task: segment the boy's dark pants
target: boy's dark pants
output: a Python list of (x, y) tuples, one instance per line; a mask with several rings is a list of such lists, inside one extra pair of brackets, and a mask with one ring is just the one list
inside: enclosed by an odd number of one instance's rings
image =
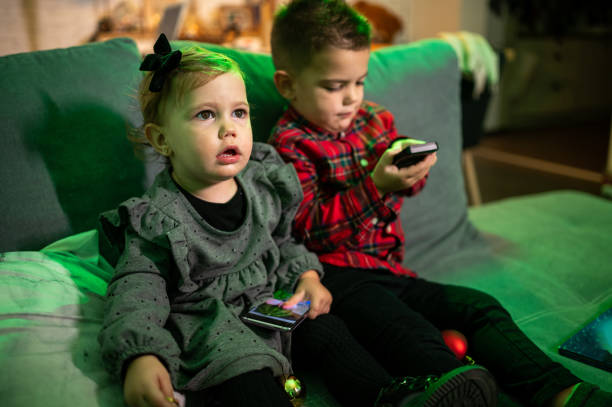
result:
[(331, 313), (339, 316), (346, 324), (353, 335), (381, 364), (394, 377), (435, 374), (439, 375), (458, 367), (460, 363), (445, 345), (440, 333), (443, 329), (455, 329), (463, 333), (468, 339), (468, 354), (479, 364), (490, 370), (503, 390), (527, 405), (543, 405), (561, 390), (581, 381), (558, 363), (554, 362), (539, 349), (516, 325), (509, 314), (494, 297), (472, 288), (440, 284), (416, 278), (394, 276), (370, 270), (343, 268), (326, 265), (324, 282), (334, 297)]

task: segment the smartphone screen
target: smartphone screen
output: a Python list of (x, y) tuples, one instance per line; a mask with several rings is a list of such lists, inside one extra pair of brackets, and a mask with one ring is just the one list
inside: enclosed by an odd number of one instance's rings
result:
[(252, 308), (246, 313), (241, 316), (243, 321), (268, 328), (286, 331), (291, 331), (302, 322), (310, 308), (310, 302), (306, 301), (300, 302), (293, 307), (288, 309), (281, 308), (284, 301), (274, 298), (270, 298), (263, 303), (257, 306)]

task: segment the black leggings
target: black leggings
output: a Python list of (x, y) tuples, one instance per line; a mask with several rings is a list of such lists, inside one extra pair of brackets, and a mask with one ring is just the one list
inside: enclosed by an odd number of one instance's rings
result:
[[(393, 377), (418, 376), (431, 374), (440, 375), (462, 365), (445, 344), (439, 331), (444, 329), (457, 329), (467, 337), (469, 355), (493, 373), (501, 387), (522, 402), (529, 405), (542, 406), (561, 390), (580, 381), (566, 369), (549, 358), (521, 332), (505, 309), (491, 295), (469, 288), (438, 284), (415, 278), (403, 278), (377, 274), (371, 271), (343, 269), (326, 267), (325, 283), (334, 297), (331, 313), (306, 321), (293, 332), (292, 358), (297, 371), (307, 369), (322, 378), (329, 390), (343, 406), (372, 406), (381, 388), (389, 384)], [(246, 373), (223, 383), (207, 392), (221, 406), (256, 406), (287, 407), (291, 405), (278, 381), (268, 369)]]
[(282, 388), (278, 379), (274, 377), (270, 369), (262, 369), (248, 372), (232, 378), (214, 387), (202, 392), (192, 392), (187, 394), (186, 407), (201, 407), (205, 406), (224, 407), (228, 406), (237, 407), (258, 407), (262, 406), (279, 407), (293, 407), (288, 397)]
[[(352, 335), (344, 323), (338, 316), (331, 314), (323, 314), (312, 320), (307, 318), (292, 334), (292, 361), (298, 379), (301, 371), (307, 370), (312, 374), (321, 377), (330, 393), (343, 405), (354, 407), (372, 407), (382, 387), (389, 385), (393, 378), (361, 345)], [(283, 407), (291, 405), (278, 379), (273, 377), (270, 369), (246, 372), (202, 393), (207, 398), (199, 402), (198, 395), (191, 395), (186, 407), (206, 405), (225, 406), (248, 407), (268, 406), (273, 407)]]
[(360, 407), (372, 407), (381, 389), (391, 383), (393, 377), (361, 345), (353, 336), (344, 323), (338, 316), (331, 314), (319, 315), (316, 319), (304, 321), (294, 332), (292, 349), (293, 363), (299, 378), (299, 372), (306, 369), (313, 374), (322, 378), (328, 390), (343, 406)]
[(459, 362), (444, 344), (440, 331), (446, 329), (456, 329), (464, 334), (468, 341), (468, 353), (477, 363), (486, 367), (492, 372), (501, 388), (525, 404), (539, 406), (543, 405), (560, 391), (580, 381), (560, 364), (553, 361), (530, 340), (516, 325), (509, 314), (495, 298), (483, 292), (469, 288), (435, 283), (418, 278), (406, 278), (386, 275), (382, 276), (373, 271), (326, 267), (324, 282), (334, 297), (332, 313), (339, 316), (348, 327), (351, 333), (392, 376), (416, 376), (430, 374), (440, 375), (457, 367)]
[[(353, 337), (339, 317), (326, 313), (313, 320), (306, 319), (292, 334), (292, 359), (300, 379), (299, 370), (308, 369), (313, 374), (321, 377), (332, 395), (343, 405), (355, 407), (371, 407), (381, 389), (390, 383), (392, 378), (386, 371)], [(274, 377), (270, 368), (248, 372), (228, 380), (208, 390), (187, 395), (187, 407), (216, 406), (249, 407), (290, 407), (291, 403), (281, 386), (279, 379)]]

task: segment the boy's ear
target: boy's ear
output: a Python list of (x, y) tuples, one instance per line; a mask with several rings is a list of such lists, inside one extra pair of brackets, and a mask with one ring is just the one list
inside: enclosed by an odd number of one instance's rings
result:
[(156, 151), (160, 154), (167, 157), (171, 156), (171, 150), (164, 135), (160, 126), (154, 123), (147, 123), (144, 127), (144, 133), (149, 142)]
[(294, 86), (293, 81), (290, 75), (287, 71), (279, 70), (274, 72), (273, 80), (274, 78), (274, 83), (279, 93), (286, 99), (292, 101), (295, 97)]

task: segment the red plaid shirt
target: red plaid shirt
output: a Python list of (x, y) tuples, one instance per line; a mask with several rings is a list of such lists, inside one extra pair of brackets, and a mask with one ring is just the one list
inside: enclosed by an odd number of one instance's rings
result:
[(394, 140), (400, 137), (395, 128), (392, 114), (380, 106), (370, 102), (364, 102), (348, 131), (335, 134), (326, 131), (309, 122), (291, 107), (286, 111), (277, 124), (269, 141), (279, 152), (285, 161), (292, 163), (296, 169), (304, 192), (304, 198), (294, 221), (294, 234), (311, 250), (317, 253), (321, 262), (341, 266), (370, 269), (387, 269), (396, 274), (416, 276), (414, 272), (402, 266), (404, 238), (399, 215), (404, 195), (415, 195), (425, 186), (424, 178), (408, 189), (399, 193), (388, 193), (381, 199), (370, 175), (381, 155)]

